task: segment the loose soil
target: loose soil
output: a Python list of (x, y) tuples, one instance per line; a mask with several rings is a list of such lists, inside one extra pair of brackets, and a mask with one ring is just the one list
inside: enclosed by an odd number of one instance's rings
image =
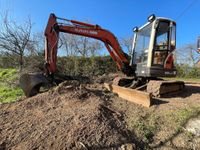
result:
[(129, 130), (126, 129), (125, 123), (122, 115), (118, 112), (116, 112), (109, 108), (110, 106), (105, 104), (109, 97), (100, 90), (94, 89), (88, 85), (81, 85), (76, 81), (66, 81), (53, 90), (33, 97), (9, 104), (1, 104), (0, 107), (0, 139), (1, 149), (59, 149), (104, 149), (119, 148), (125, 144), (134, 145), (134, 137)]
[(57, 87), (47, 92), (39, 94), (31, 98), (23, 98), (19, 101), (7, 104), (0, 104), (0, 149), (75, 149), (117, 149), (121, 150), (142, 149), (200, 149), (200, 138), (186, 131), (185, 126), (189, 120), (200, 116), (200, 84), (187, 84), (185, 90), (181, 93), (168, 95), (164, 98), (154, 99), (154, 105), (148, 109), (141, 106), (124, 100), (109, 92), (104, 88), (102, 83), (104, 79), (99, 83), (81, 83), (77, 81), (66, 81), (62, 83)]

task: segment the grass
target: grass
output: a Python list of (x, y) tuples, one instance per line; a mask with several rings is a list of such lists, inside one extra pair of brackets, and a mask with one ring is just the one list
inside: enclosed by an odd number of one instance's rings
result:
[(187, 122), (190, 119), (199, 115), (200, 113), (200, 106), (191, 106), (191, 107), (178, 110), (175, 112), (171, 112), (167, 115), (167, 119), (171, 122), (173, 121), (175, 126), (178, 128), (175, 130), (178, 130), (182, 128)]
[(8, 68), (10, 69), (4, 69), (0, 68), (0, 103), (6, 103), (15, 101), (19, 99), (23, 94), (22, 90), (21, 89), (16, 83), (17, 79), (18, 81), (19, 75), (16, 69)]
[[(191, 105), (184, 108), (179, 109), (175, 110), (166, 110), (162, 112), (156, 112), (152, 107), (152, 111), (149, 107), (149, 109), (143, 109), (143, 111), (133, 112), (136, 114), (131, 114), (131, 116), (127, 118), (126, 122), (130, 130), (133, 130), (137, 137), (137, 138), (141, 140), (145, 146), (144, 148), (149, 149), (150, 149), (151, 146), (155, 141), (154, 137), (159, 138), (164, 142), (169, 141), (172, 137), (172, 139), (176, 137), (174, 136), (182, 133), (187, 135), (186, 136), (190, 139), (192, 138), (192, 134), (184, 130), (185, 126), (189, 119), (193, 118), (199, 115), (200, 113), (200, 106), (195, 106)], [(160, 137), (159, 133), (162, 133), (162, 137)]]
[(0, 68), (0, 80), (8, 80), (13, 81), (18, 77), (17, 70), (15, 69), (9, 68), (11, 69), (4, 69)]
[(136, 134), (144, 141), (142, 142), (148, 143), (153, 141), (154, 134), (159, 130), (158, 122), (159, 118), (160, 117), (154, 114), (147, 113), (145, 116), (141, 117), (141, 116), (138, 118), (137, 119), (135, 118), (130, 122), (131, 124), (130, 123), (131, 128), (135, 129)]
[(150, 124), (147, 122), (143, 121), (139, 120), (141, 121), (138, 121), (133, 124), (134, 129), (137, 129), (138, 135), (139, 133), (142, 138), (144, 142), (150, 142), (154, 139), (152, 139), (154, 135), (154, 132), (156, 132), (156, 125), (154, 124)]
[(14, 88), (4, 87), (0, 86), (0, 96), (1, 94), (0, 98), (0, 102), (5, 103), (12, 102), (18, 100), (23, 94), (22, 90), (21, 89), (17, 87), (18, 88)]

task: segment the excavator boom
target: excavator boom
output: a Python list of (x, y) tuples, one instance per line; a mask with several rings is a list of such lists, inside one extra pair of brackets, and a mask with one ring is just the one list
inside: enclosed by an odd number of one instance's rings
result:
[[(114, 35), (114, 34), (107, 30), (103, 29), (98, 25), (94, 25), (77, 21), (73, 20), (70, 20), (57, 17), (53, 14), (51, 14), (49, 18), (45, 32), (46, 41), (45, 52), (45, 58), (47, 65), (46, 63), (48, 73), (53, 74), (51, 73), (55, 73), (56, 69), (56, 65), (57, 53), (58, 45), (59, 33), (61, 32), (66, 33), (83, 36), (93, 38), (102, 41), (105, 45), (112, 58), (120, 70), (124, 73), (128, 75), (130, 75), (134, 72), (129, 65), (130, 60), (129, 59), (126, 54), (122, 51), (121, 47), (117, 39)], [(61, 20), (66, 22), (64, 23), (59, 23), (58, 20)]]

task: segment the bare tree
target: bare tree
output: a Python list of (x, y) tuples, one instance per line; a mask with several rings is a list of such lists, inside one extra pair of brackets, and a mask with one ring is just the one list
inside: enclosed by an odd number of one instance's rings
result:
[(33, 38), (31, 39), (27, 45), (28, 53), (30, 53), (30, 55), (39, 55), (44, 53), (45, 45), (45, 40), (44, 33), (42, 32), (38, 32), (33, 34)]
[(200, 58), (198, 53), (196, 51), (196, 44), (191, 43), (189, 44), (185, 44), (185, 45), (181, 47), (176, 50), (175, 55), (177, 63), (182, 64), (187, 64), (191, 66), (194, 66), (197, 62), (199, 59)]
[(31, 31), (32, 27), (31, 19), (29, 17), (25, 22), (25, 23), (20, 25), (13, 21), (11, 21), (8, 19), (8, 15), (5, 15), (4, 19), (3, 17), (2, 27), (0, 31), (0, 45), (1, 51), (11, 54), (17, 55), (18, 56), (19, 68), (21, 72), (23, 65), (23, 57), (25, 53), (25, 50), (27, 50), (28, 45), (30, 46)]
[(67, 56), (75, 56), (76, 55), (76, 51), (74, 49), (75, 45), (74, 47), (75, 36), (73, 36), (70, 34), (60, 34), (60, 39), (62, 46), (66, 52)]
[(133, 40), (132, 36), (130, 37), (125, 37), (121, 38), (120, 43), (121, 44), (124, 49), (125, 47), (125, 51), (127, 51), (129, 55), (130, 53), (131, 55), (132, 44)]
[(98, 41), (87, 37), (73, 35), (71, 34), (62, 34), (61, 39), (63, 46), (67, 52), (68, 57), (69, 56), (73, 56), (78, 55), (85, 57), (97, 55), (98, 51), (98, 50), (102, 49), (102, 45), (101, 42)]

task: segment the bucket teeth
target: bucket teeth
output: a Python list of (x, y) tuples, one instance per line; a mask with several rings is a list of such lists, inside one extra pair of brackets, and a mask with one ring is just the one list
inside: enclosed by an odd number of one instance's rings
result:
[(35, 95), (39, 93), (40, 87), (43, 85), (48, 84), (48, 81), (42, 73), (27, 73), (20, 76), (20, 86), (25, 94), (27, 96), (25, 97), (30, 97)]

